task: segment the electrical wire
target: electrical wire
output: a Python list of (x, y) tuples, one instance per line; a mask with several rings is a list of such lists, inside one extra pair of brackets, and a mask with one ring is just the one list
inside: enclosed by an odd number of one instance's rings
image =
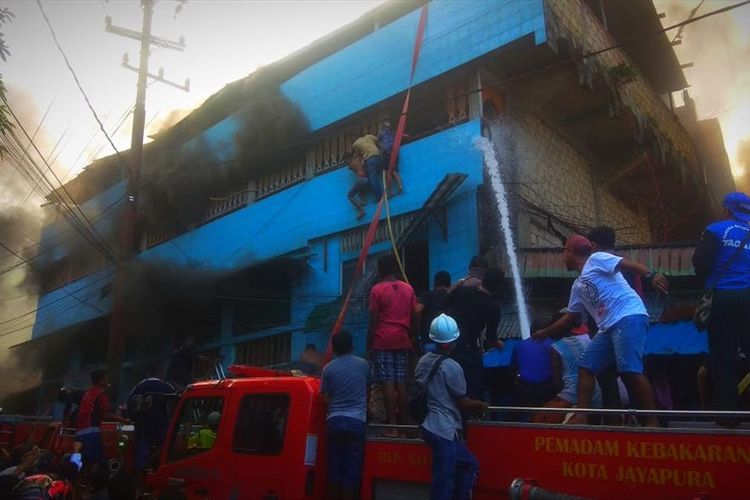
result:
[(54, 42), (58, 50), (63, 58), (68, 69), (72, 75), (79, 90), (100, 128), (110, 145), (121, 162), (125, 171), (130, 172), (130, 167), (124, 159), (105, 129), (103, 124), (96, 111), (90, 101), (88, 96), (82, 86), (78, 77), (61, 45), (58, 40), (56, 33), (44, 9), (40, 0), (36, 0), (37, 5), (48, 27)]
[[(13, 110), (9, 103), (5, 100), (6, 108), (18, 126), (30, 142), (37, 154), (42, 160), (48, 171), (59, 185), (59, 189), (66, 194), (70, 203), (76, 210), (72, 210), (68, 210), (68, 202), (59, 194), (58, 189), (45, 175), (43, 171), (39, 168), (28, 153), (25, 155), (29, 160), (41, 179), (44, 180), (50, 191), (49, 195), (66, 211), (79, 223), (84, 230), (99, 238), (101, 241), (96, 247), (104, 250), (103, 254), (108, 260), (115, 261), (114, 253), (108, 246), (86, 215), (54, 171), (44, 158), (40, 151)], [(12, 129), (9, 134), (17, 144), (21, 144)], [(74, 211), (77, 211), (80, 216), (76, 215)], [(89, 227), (85, 227), (87, 223)]]
[[(73, 198), (46, 161), (34, 142), (31, 141), (35, 151), (45, 164), (47, 168), (60, 186), (60, 190), (67, 195), (69, 202), (63, 199), (57, 187), (53, 185), (42, 170), (36, 163), (29, 153), (24, 154), (29, 163), (22, 161), (14, 165), (17, 169), (21, 169), (34, 178), (50, 192), (45, 194), (57, 202), (57, 206), (70, 222), (76, 226), (82, 236), (96, 249), (112, 262), (117, 261), (114, 253)], [(6, 108), (26, 137), (31, 139), (10, 105), (5, 100)], [(11, 149), (15, 146), (20, 147), (20, 140), (12, 129), (5, 134), (12, 139)]]
[[(26, 264), (31, 270), (40, 275), (43, 274), (26, 259), (22, 256), (10, 248), (2, 242), (0, 242), (0, 246), (20, 260)], [(104, 314), (104, 311), (93, 305), (82, 301), (79, 299), (64, 287), (61, 289), (69, 296), (73, 298), (83, 305), (90, 307), (100, 314)]]

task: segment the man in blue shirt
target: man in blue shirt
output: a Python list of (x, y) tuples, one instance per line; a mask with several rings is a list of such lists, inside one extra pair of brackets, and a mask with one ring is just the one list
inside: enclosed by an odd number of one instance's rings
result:
[(321, 393), (327, 406), (327, 449), (328, 453), (329, 499), (352, 499), (357, 497), (362, 471), (366, 426), (367, 390), (369, 384), (370, 366), (367, 361), (352, 354), (353, 348), (352, 336), (347, 331), (341, 331), (332, 338), (332, 349), (336, 357), (324, 367), (321, 376)]
[[(552, 382), (552, 339), (536, 340), (532, 338), (528, 338), (517, 344), (511, 357), (511, 365), (517, 375), (517, 398), (520, 405), (532, 407), (542, 406), (554, 396), (556, 389)], [(543, 328), (548, 322), (536, 320), (532, 323), (532, 331)]]
[(693, 258), (696, 275), (705, 281), (705, 286), (714, 290), (713, 301), (708, 329), (710, 368), (713, 381), (713, 408), (721, 410), (738, 410), (737, 382), (739, 378), (739, 367), (737, 361), (738, 343), (746, 355), (750, 355), (750, 244), (745, 243), (742, 250), (737, 250), (750, 232), (750, 197), (738, 192), (727, 195), (724, 200), (725, 220), (710, 224), (704, 231), (700, 242), (697, 246)]
[[(461, 366), (449, 356), (460, 334), (458, 324), (452, 317), (442, 314), (433, 320), (430, 329), (430, 339), (438, 345), (438, 352), (425, 354), (418, 362), (415, 369), (415, 379), (425, 385), (427, 390), (427, 415), (421, 424), (422, 436), (432, 451), (432, 465), (431, 500), (469, 499), (479, 468), (478, 461), (465, 445), (462, 433), (462, 411), (469, 414), (483, 412), (487, 407), (487, 403), (467, 397), (467, 384)], [(431, 379), (429, 374), (436, 368)]]

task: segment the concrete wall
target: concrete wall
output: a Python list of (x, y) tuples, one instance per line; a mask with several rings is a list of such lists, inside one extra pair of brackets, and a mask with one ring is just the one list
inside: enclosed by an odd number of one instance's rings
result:
[[(512, 162), (516, 163), (517, 184), (514, 189), (526, 200), (549, 211), (571, 223), (582, 226), (609, 225), (619, 230), (618, 239), (621, 244), (645, 243), (651, 240), (647, 214), (634, 211), (607, 191), (600, 191), (598, 214), (589, 162), (571, 147), (556, 133), (531, 114), (525, 114), (518, 117), (506, 119), (501, 127), (504, 133), (496, 138)], [(521, 246), (549, 247), (555, 240), (544, 228), (531, 224), (523, 224), (520, 229), (519, 240)]]

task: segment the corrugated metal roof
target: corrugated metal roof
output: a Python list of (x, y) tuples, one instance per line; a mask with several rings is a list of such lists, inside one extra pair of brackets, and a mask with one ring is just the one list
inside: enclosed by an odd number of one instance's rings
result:
[[(655, 272), (659, 272), (669, 276), (694, 276), (692, 257), (695, 247), (694, 245), (670, 245), (668, 246), (638, 246), (618, 248), (615, 252), (627, 259), (642, 263)], [(544, 249), (522, 249), (519, 253), (519, 262), (524, 278), (575, 278), (577, 274), (566, 270), (562, 256), (562, 249), (552, 248)]]

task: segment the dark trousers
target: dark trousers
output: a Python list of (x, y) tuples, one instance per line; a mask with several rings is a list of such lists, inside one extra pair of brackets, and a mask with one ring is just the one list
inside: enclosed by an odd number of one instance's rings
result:
[(366, 431), (366, 423), (356, 419), (342, 416), (335, 416), (327, 419), (327, 432), (328, 474), (329, 482), (349, 490), (358, 490), (362, 473)]
[(434, 434), (422, 427), (422, 437), (431, 449), (432, 453), (432, 478), (430, 500), (467, 500), (471, 498), (471, 491), (474, 485), (479, 468), (479, 464), (475, 456), (471, 453), (463, 442), (456, 438), (449, 440)]
[(376, 200), (380, 200), (383, 194), (383, 182), (382, 178), (383, 170), (383, 161), (380, 155), (372, 156), (365, 161), (365, 167), (368, 178), (369, 179), (371, 188), (376, 197)]
[(462, 367), (466, 381), (467, 395), (470, 399), (485, 400), (483, 373), (483, 358), (482, 351), (479, 347), (468, 345), (457, 345), (450, 356)]
[(746, 355), (750, 355), (750, 289), (742, 290), (715, 290), (708, 332), (710, 367), (713, 382), (713, 408), (719, 410), (735, 410), (739, 408), (737, 385), (739, 378), (739, 365), (737, 361), (738, 346)]

